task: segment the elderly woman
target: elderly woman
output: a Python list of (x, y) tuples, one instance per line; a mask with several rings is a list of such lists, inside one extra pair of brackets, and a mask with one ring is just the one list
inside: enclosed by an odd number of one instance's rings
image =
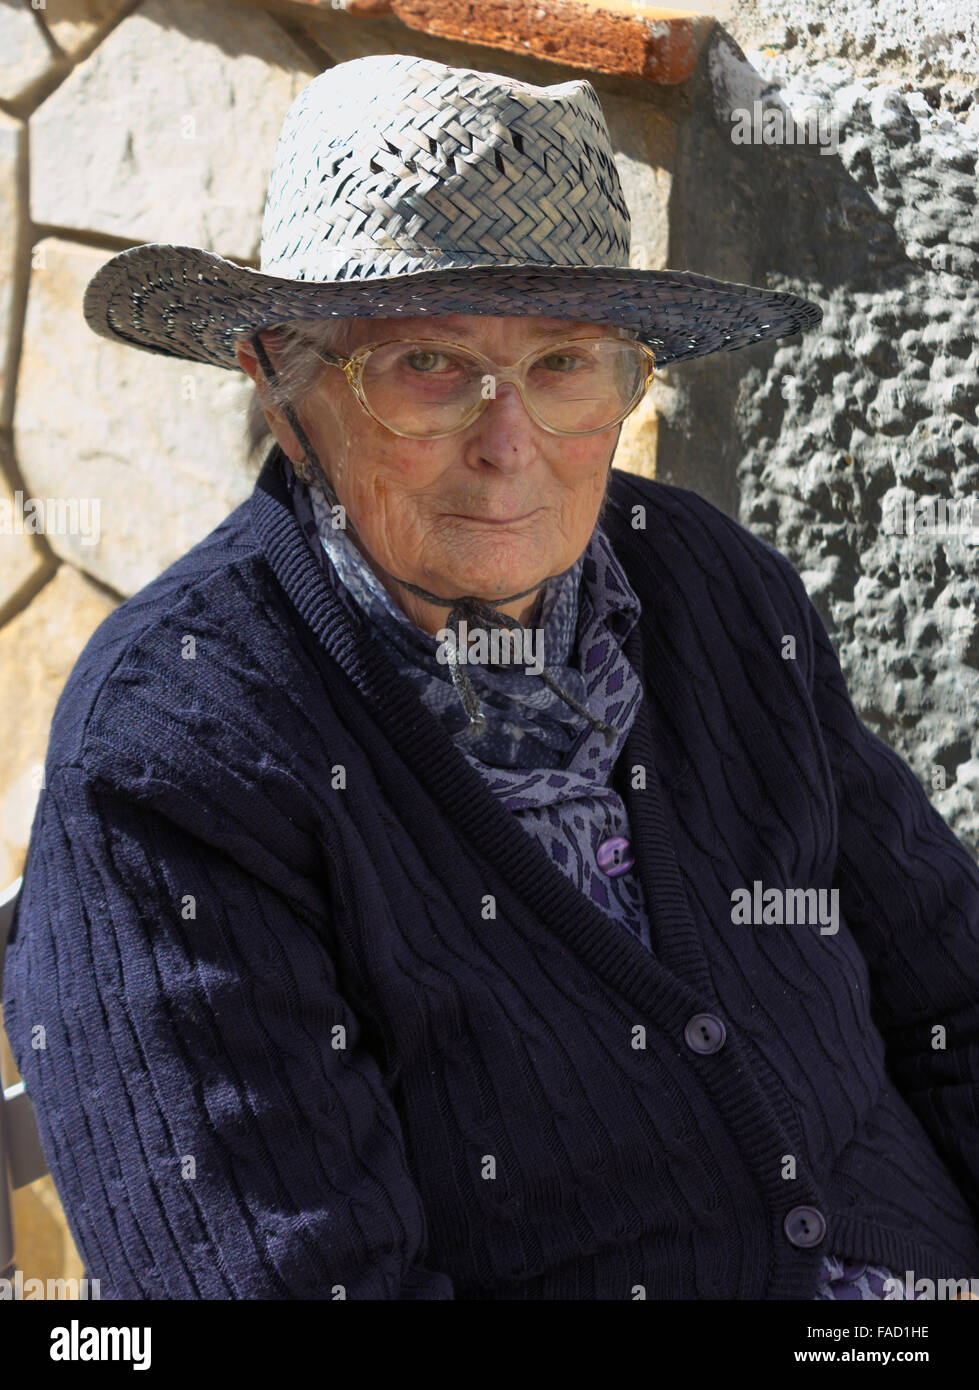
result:
[(979, 1275), (979, 871), (905, 766), (855, 715), (832, 645), (790, 562), (693, 492), (611, 469), (620, 428), (661, 364), (804, 330), (820, 318), (805, 300), (682, 272), (630, 270), (628, 219), (596, 93), (582, 80), (543, 89), (397, 54), (342, 64), (310, 83), (287, 116), (268, 193), (260, 273), (194, 247), (134, 247), (103, 266), (85, 296), (94, 329), (140, 348), (245, 371), (254, 380), (265, 461), (253, 494), (224, 523), (100, 625), (71, 675), (56, 713), (3, 990), (7, 1027), (74, 1238), (104, 1296), (167, 1299), (804, 1299), (914, 1297), (916, 1282)]

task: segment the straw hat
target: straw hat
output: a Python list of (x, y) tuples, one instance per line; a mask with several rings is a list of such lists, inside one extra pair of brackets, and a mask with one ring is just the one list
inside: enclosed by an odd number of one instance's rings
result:
[(821, 322), (822, 309), (797, 295), (715, 280), (689, 271), (633, 269), (629, 264), (630, 224), (603, 112), (593, 86), (584, 79), (544, 87), (402, 54), (363, 57), (331, 67), (308, 84), (292, 102), (276, 145), (262, 227), (260, 271), (197, 247), (148, 242), (113, 256), (90, 280), (83, 299), (84, 318), (96, 334), (153, 352), (238, 370), (234, 341), (297, 318), (444, 314), (537, 315), (618, 324), (635, 329), (662, 365), (800, 332)]

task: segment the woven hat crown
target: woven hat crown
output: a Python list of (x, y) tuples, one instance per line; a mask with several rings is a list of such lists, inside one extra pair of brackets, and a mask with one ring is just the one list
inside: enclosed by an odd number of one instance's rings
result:
[(595, 89), (584, 79), (540, 88), (496, 74), (460, 69), (408, 55), (373, 55), (328, 68), (301, 91), (287, 113), (275, 151), (262, 226), (261, 271), (306, 281), (364, 279), (421, 271), (485, 266), (629, 267), (630, 219), (614, 161), (608, 128)]

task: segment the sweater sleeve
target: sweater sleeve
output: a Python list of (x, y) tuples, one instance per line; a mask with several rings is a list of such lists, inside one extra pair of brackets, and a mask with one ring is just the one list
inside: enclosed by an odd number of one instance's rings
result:
[(979, 867), (939, 814), (908, 764), (862, 722), (854, 709), (836, 653), (798, 574), (782, 555), (779, 566), (792, 592), (808, 651), (812, 697), (835, 787), (838, 822), (837, 886), (840, 910), (867, 961), (870, 974), (872, 1014), (884, 1040), (888, 1073), (928, 1134), (979, 1222)]
[(335, 965), (313, 920), (264, 881), (157, 811), (69, 766), (54, 773), (38, 807), (3, 985), (7, 1035), (37, 1114), (43, 1147), (77, 1247), (105, 1299), (453, 1299), (451, 1279), (420, 1264), (427, 1237), (424, 1210), (406, 1163), (403, 1134), (376, 1060), (361, 1044), (358, 1021), (338, 987)]

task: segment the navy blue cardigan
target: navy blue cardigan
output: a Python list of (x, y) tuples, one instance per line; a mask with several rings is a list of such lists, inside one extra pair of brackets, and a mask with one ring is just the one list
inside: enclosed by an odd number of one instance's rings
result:
[[(179, 561), (111, 614), (90, 638), (58, 702), (2, 991), (9, 1042), (37, 1111), (45, 1153), (87, 1271), (108, 1298), (807, 1299), (814, 1295), (822, 1253), (832, 1249), (931, 1279), (979, 1276), (979, 868), (935, 811), (910, 769), (857, 719), (827, 634), (790, 562), (694, 492), (613, 470), (604, 526), (644, 609), (625, 647), (649, 694), (617, 767), (654, 932), (652, 953), (585, 898), (501, 804), (327, 584), (293, 516), (274, 449), (251, 497)], [(839, 890), (840, 929), (732, 921), (732, 894), (753, 886)]]

